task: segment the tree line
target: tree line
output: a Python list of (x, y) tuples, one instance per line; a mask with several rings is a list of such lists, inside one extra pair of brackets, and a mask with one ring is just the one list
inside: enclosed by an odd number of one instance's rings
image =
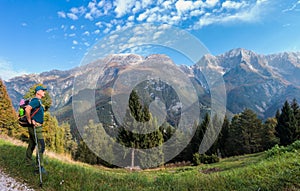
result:
[[(157, 119), (152, 116), (146, 104), (143, 104), (136, 91), (132, 91), (129, 100), (129, 107), (125, 116), (125, 123), (118, 127), (118, 132), (116, 137), (104, 137), (105, 129), (101, 123), (95, 123), (91, 121), (84, 127), (85, 131), (84, 135), (76, 139), (72, 136), (70, 125), (67, 123), (58, 124), (57, 119), (51, 115), (49, 111), (45, 111), (45, 122), (43, 127), (47, 148), (60, 153), (69, 153), (74, 159), (92, 164), (99, 164), (109, 166), (113, 166), (95, 154), (100, 152), (105, 154), (107, 158), (114, 160), (121, 160), (130, 166), (139, 166), (143, 168), (148, 168), (159, 161), (160, 165), (164, 165), (164, 159), (172, 152), (177, 152), (175, 146), (173, 150), (169, 150), (159, 146), (171, 139), (178, 127), (173, 126), (166, 122), (159, 126), (157, 123)], [(255, 112), (246, 108), (243, 112), (236, 114), (230, 119), (226, 117), (220, 120), (218, 116), (212, 116), (212, 121), (210, 115), (206, 114), (204, 118), (200, 124), (195, 123), (191, 124), (191, 128), (196, 130), (192, 134), (192, 138), (185, 148), (174, 158), (167, 163), (173, 163), (185, 161), (192, 161), (196, 164), (200, 162), (208, 163), (217, 161), (217, 158), (254, 153), (268, 150), (277, 144), (287, 146), (300, 138), (300, 108), (295, 98), (292, 102), (285, 101), (281, 109), (277, 111), (275, 116), (264, 121), (258, 118)], [(0, 134), (4, 134), (15, 137), (26, 142), (29, 136), (26, 129), (19, 126), (17, 122), (17, 114), (12, 105), (11, 100), (8, 95), (4, 83), (0, 79), (0, 105), (1, 109), (0, 118)], [(222, 123), (222, 129), (210, 149), (203, 154), (199, 155), (199, 147), (208, 128), (212, 125), (217, 125)], [(117, 142), (127, 147), (133, 148), (130, 152), (119, 158), (115, 158), (118, 151), (113, 147), (112, 142)], [(149, 156), (137, 150), (154, 148), (158, 148), (155, 155)], [(42, 101), (46, 109), (51, 106), (51, 99), (47, 91), (45, 97)], [(42, 84), (36, 84), (25, 94), (24, 98), (29, 98), (34, 96), (34, 90), (36, 86)], [(93, 141), (97, 143), (92, 152), (85, 140)], [(178, 140), (173, 141), (174, 146), (180, 142), (180, 136), (187, 136), (183, 133), (179, 133)], [(134, 133), (144, 131), (151, 128), (151, 133)]]
[[(220, 158), (253, 153), (264, 151), (269, 149), (277, 144), (285, 146), (292, 143), (300, 138), (300, 108), (295, 98), (290, 104), (287, 100), (279, 111), (276, 112), (276, 116), (269, 118), (264, 121), (258, 118), (257, 114), (252, 110), (247, 108), (242, 112), (235, 115), (230, 119), (226, 117), (222, 120), (217, 116), (213, 116), (212, 121), (210, 115), (206, 114), (203, 120), (200, 124), (193, 124), (195, 131), (191, 140), (184, 150), (180, 153), (168, 163), (173, 163), (185, 161), (191, 161), (196, 164), (200, 162), (205, 163), (216, 162)], [(169, 154), (168, 152), (176, 152), (176, 150), (165, 150), (161, 149), (155, 156), (145, 159), (142, 152), (133, 152), (139, 149), (146, 149), (156, 147), (166, 142), (174, 135), (177, 128), (165, 122), (160, 126), (157, 125), (157, 120), (150, 115), (149, 108), (143, 104), (135, 91), (130, 94), (129, 107), (126, 114), (124, 126), (118, 127), (118, 135), (114, 141), (122, 144), (127, 147), (136, 148), (119, 160), (126, 161), (129, 167), (135, 165), (144, 167), (158, 161), (164, 161), (165, 156)], [(222, 124), (222, 128), (217, 138), (211, 148), (203, 154), (199, 154), (199, 147), (207, 130), (210, 125), (219, 125)], [(77, 158), (85, 161), (89, 161), (91, 156), (95, 157), (94, 164), (101, 163), (101, 159), (86, 149), (81, 149), (87, 146), (82, 141), (79, 145), (80, 151)], [(131, 130), (142, 132), (145, 129), (152, 129), (150, 134), (138, 134)], [(92, 133), (88, 134), (101, 143), (101, 136), (96, 136)], [(145, 123), (142, 125), (138, 125), (137, 121)], [(115, 153), (111, 145), (110, 152)], [(95, 126), (95, 124), (88, 124), (91, 126)], [(175, 140), (174, 144), (177, 144)]]

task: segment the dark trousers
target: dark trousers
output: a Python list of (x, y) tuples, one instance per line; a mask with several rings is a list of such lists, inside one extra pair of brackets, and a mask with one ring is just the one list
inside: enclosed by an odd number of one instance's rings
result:
[[(36, 141), (34, 133), (34, 131), (33, 127), (28, 127), (29, 137), (29, 141), (26, 153), (26, 161), (29, 163), (33, 162), (32, 161), (32, 155), (36, 145)], [(42, 126), (38, 126), (40, 127), (35, 127), (36, 129), (36, 133), (38, 141), (38, 146), (40, 158), (41, 167), (42, 166), (44, 165), (43, 158), (43, 154), (45, 150), (45, 142), (42, 133)], [(37, 155), (36, 158), (36, 163), (38, 162), (37, 159)]]

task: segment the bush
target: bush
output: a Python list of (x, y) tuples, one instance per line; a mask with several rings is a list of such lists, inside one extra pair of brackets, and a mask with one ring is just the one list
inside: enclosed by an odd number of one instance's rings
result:
[(219, 157), (218, 159), (217, 155), (213, 154), (214, 155), (210, 155), (195, 153), (193, 156), (193, 164), (196, 165), (200, 165), (201, 163), (205, 164), (209, 164), (219, 162)]
[(195, 153), (194, 155), (193, 153), (193, 164), (196, 166), (201, 164), (200, 155), (199, 153)]
[(289, 145), (284, 147), (284, 146), (275, 145), (275, 146), (270, 149), (266, 151), (266, 154), (267, 158), (280, 155), (283, 153), (290, 152), (297, 152), (299, 151), (296, 151), (300, 149), (300, 140), (298, 140), (293, 143)]

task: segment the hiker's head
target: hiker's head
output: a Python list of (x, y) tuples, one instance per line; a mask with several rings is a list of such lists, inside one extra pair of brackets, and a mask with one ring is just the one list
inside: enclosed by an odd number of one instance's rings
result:
[(37, 86), (35, 89), (35, 93), (37, 96), (44, 97), (45, 93), (45, 91), (48, 89), (42, 86)]

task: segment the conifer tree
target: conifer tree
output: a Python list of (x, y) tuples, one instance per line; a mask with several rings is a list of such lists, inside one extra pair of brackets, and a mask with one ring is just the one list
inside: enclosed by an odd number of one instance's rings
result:
[(63, 153), (64, 151), (64, 144), (65, 130), (59, 126), (56, 117), (52, 116), (51, 115), (49, 112), (45, 112), (44, 119), (43, 129), (45, 142), (46, 145), (50, 150), (55, 151), (59, 153)]
[(73, 137), (71, 131), (70, 125), (67, 123), (63, 123), (59, 126), (63, 129), (64, 129), (65, 133), (64, 142), (64, 152), (68, 154), (71, 154), (74, 158), (77, 148), (77, 144), (73, 139)]
[(276, 118), (268, 118), (265, 122), (263, 126), (263, 129), (262, 134), (264, 135), (262, 140), (263, 150), (266, 150), (271, 148), (275, 145), (279, 143), (279, 139), (277, 138), (275, 134), (276, 132), (275, 128), (277, 124), (277, 122)]
[(226, 142), (225, 149), (226, 147), (227, 156), (231, 156), (238, 155), (244, 152), (243, 151), (242, 145), (243, 143), (242, 133), (242, 129), (240, 126), (240, 115), (242, 114), (237, 114), (235, 115), (234, 115), (231, 121), (231, 123), (229, 127), (228, 134), (229, 135), (227, 139), (226, 138)]
[(219, 135), (218, 142), (218, 148), (220, 149), (221, 155), (222, 157), (226, 157), (227, 156), (226, 145), (226, 140), (228, 139), (229, 135), (229, 131), (230, 123), (227, 117), (228, 116), (225, 116), (222, 127), (221, 131)]
[(280, 111), (279, 108), (276, 112), (275, 117), (278, 122), (280, 115)]
[(242, 112), (241, 117), (241, 126), (243, 129), (244, 145), (244, 149), (245, 153), (253, 153), (257, 152), (262, 151), (262, 133), (261, 135), (262, 127), (262, 122), (259, 118), (258, 120), (256, 113), (249, 109), (246, 109)]
[(278, 119), (278, 122), (276, 128), (276, 136), (279, 137), (280, 141), (280, 144), (285, 146), (290, 144), (296, 140), (297, 138), (297, 123), (296, 119), (294, 115), (294, 112), (287, 100), (285, 102), (281, 110), (281, 113)]
[(17, 120), (17, 115), (12, 105), (11, 99), (10, 98), (8, 94), (5, 86), (3, 82), (0, 77), (0, 106), (1, 110), (0, 115), (0, 134), (6, 134), (4, 135), (14, 136), (19, 138), (25, 133), (24, 129), (19, 126)]
[[(156, 120), (152, 118), (149, 109), (145, 104), (143, 105), (136, 91), (133, 90), (129, 98), (129, 108), (125, 115), (124, 126), (120, 127), (118, 135), (117, 140), (125, 146), (132, 149), (130, 155), (126, 156), (131, 158), (131, 167), (136, 166), (136, 164), (141, 165), (147, 169), (147, 166), (152, 164), (151, 160), (159, 160), (163, 161), (163, 157), (162, 150), (157, 150), (157, 156), (153, 156), (153, 158), (146, 159), (144, 153), (136, 153), (136, 149), (147, 149), (151, 148), (156, 147), (162, 144), (163, 140), (163, 135), (159, 129)], [(136, 156), (143, 160), (138, 161), (134, 159), (137, 158)], [(150, 131), (152, 133), (146, 133)]]
[(192, 143), (192, 151), (191, 155), (192, 154), (199, 152), (199, 148), (203, 139), (205, 132), (207, 129), (209, 124), (210, 118), (209, 114), (207, 113), (206, 113), (204, 118), (201, 124), (199, 125), (198, 126), (194, 135), (194, 136), (191, 141)]
[(193, 156), (195, 153), (199, 153), (199, 149), (203, 139), (205, 133), (208, 127), (210, 121), (210, 117), (208, 113), (205, 113), (205, 114), (204, 118), (200, 124), (197, 124), (195, 121), (194, 126), (195, 130), (194, 134), (186, 148), (177, 156), (172, 161), (172, 162), (181, 161), (192, 161)]
[(227, 142), (227, 151), (229, 156), (236, 155), (246, 154), (258, 152), (263, 150), (262, 142), (262, 137), (264, 136), (261, 131), (262, 131), (262, 122), (253, 111), (249, 109), (245, 109), (242, 113), (234, 116), (231, 123), (229, 130), (229, 136)]
[(296, 126), (295, 135), (294, 137), (296, 141), (297, 140), (300, 139), (300, 109), (299, 104), (298, 104), (296, 99), (293, 99), (292, 104), (291, 102), (291, 107), (293, 111), (296, 122)]
[(111, 144), (109, 143), (113, 143), (113, 142), (110, 137), (106, 136), (104, 136), (106, 133), (101, 123), (100, 123), (95, 124), (93, 120), (89, 121), (88, 125), (84, 127), (84, 133), (82, 136), (82, 140), (80, 141), (75, 159), (91, 164), (100, 164), (108, 166), (110, 166), (110, 164), (106, 161), (99, 157), (101, 156), (106, 158), (105, 159), (112, 161), (114, 160), (113, 148)]
[(211, 131), (206, 132), (209, 133), (208, 136), (210, 142), (213, 143), (209, 149), (206, 153), (208, 155), (218, 155), (220, 150), (219, 151), (220, 146), (219, 139), (220, 134), (216, 134), (218, 133), (217, 130), (218, 130), (217, 128), (221, 127), (222, 123), (222, 122), (219, 118), (217, 114), (213, 116)]

